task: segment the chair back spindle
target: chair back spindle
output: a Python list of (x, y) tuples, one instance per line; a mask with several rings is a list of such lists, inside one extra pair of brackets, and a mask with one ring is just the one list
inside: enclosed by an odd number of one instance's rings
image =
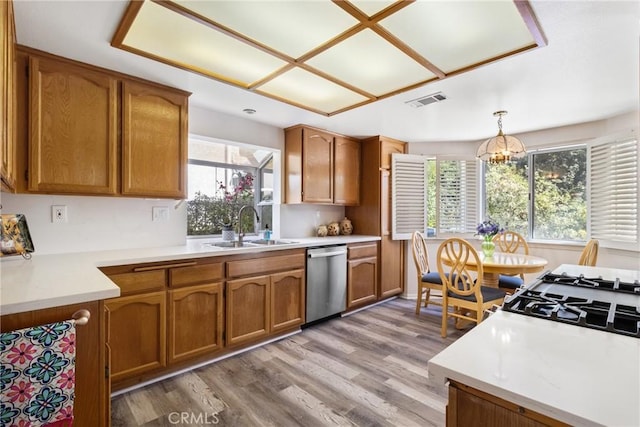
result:
[(595, 239), (591, 239), (586, 245), (582, 252), (578, 262), (579, 265), (588, 266), (595, 266), (597, 261), (599, 245), (599, 241)]

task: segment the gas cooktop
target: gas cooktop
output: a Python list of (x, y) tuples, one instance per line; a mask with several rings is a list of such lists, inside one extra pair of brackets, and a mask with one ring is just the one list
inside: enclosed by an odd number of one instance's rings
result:
[(617, 279), (607, 280), (600, 277), (588, 277), (563, 274), (545, 273), (534, 282), (506, 299), (503, 305), (502, 310), (526, 315), (640, 338), (640, 284), (637, 280), (633, 282), (623, 282)]

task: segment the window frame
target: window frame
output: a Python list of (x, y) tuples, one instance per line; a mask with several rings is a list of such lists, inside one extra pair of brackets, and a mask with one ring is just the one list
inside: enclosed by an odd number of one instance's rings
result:
[[(265, 150), (271, 153), (263, 159), (258, 166), (239, 165), (228, 163), (218, 162), (196, 159), (192, 159), (187, 154), (187, 167), (192, 164), (203, 166), (217, 167), (229, 169), (241, 170), (244, 172), (251, 172), (254, 177), (254, 201), (253, 206), (259, 212), (262, 207), (267, 206), (271, 206), (272, 223), (270, 227), (273, 237), (277, 239), (280, 234), (280, 186), (282, 170), (280, 158), (281, 158), (281, 150), (276, 148), (204, 136), (192, 134), (188, 134), (188, 141), (195, 140), (217, 144), (222, 144), (230, 146), (249, 148), (257, 150)], [(263, 170), (269, 170), (273, 175), (272, 201), (261, 201), (261, 195), (262, 183), (263, 179), (262, 174)], [(186, 239), (219, 238), (222, 234), (194, 235), (187, 234)], [(271, 169), (264, 169), (271, 159), (273, 161), (273, 165)], [(264, 227), (264, 222), (261, 215), (260, 227)], [(186, 203), (189, 199), (188, 196), (189, 192), (187, 187), (187, 196), (184, 200)], [(184, 220), (188, 221), (187, 213)]]
[[(593, 201), (592, 186), (592, 153), (593, 147), (627, 142), (635, 140), (636, 144), (638, 161), (640, 165), (640, 143), (636, 131), (632, 131), (564, 145), (549, 145), (533, 149), (527, 150), (527, 165), (530, 172), (527, 178), (529, 187), (527, 232), (528, 234), (527, 241), (533, 243), (564, 245), (581, 245), (593, 238), (599, 238), (601, 247), (640, 252), (640, 216), (636, 221), (636, 227), (638, 231), (635, 242), (624, 242), (613, 239), (607, 239), (600, 236), (596, 237), (592, 236), (592, 224), (595, 219), (592, 216), (592, 205)], [(585, 240), (558, 240), (533, 238), (535, 195), (534, 190), (535, 186), (533, 169), (534, 163), (534, 155), (539, 154), (572, 150), (583, 147), (586, 151), (586, 179), (585, 186), (586, 196), (585, 200), (587, 216), (586, 223), (586, 235)], [(483, 161), (480, 178), (481, 192), (481, 211), (483, 216), (487, 217), (486, 194), (486, 165)], [(635, 179), (637, 183), (636, 204), (640, 213), (640, 166), (637, 167)]]

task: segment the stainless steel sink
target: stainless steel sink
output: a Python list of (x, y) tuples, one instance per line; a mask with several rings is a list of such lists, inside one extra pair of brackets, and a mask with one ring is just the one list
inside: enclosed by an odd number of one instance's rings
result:
[(224, 249), (247, 247), (257, 247), (270, 246), (292, 244), (298, 243), (299, 242), (284, 240), (265, 240), (262, 239), (258, 240), (254, 240), (244, 241), (241, 243), (237, 241), (225, 241), (205, 243), (202, 245), (208, 247)]
[(261, 239), (259, 240), (253, 240), (245, 242), (244, 243), (267, 246), (274, 245), (279, 245), (294, 244), (299, 242), (284, 240), (267, 240)]
[(205, 243), (204, 246), (209, 246), (221, 248), (229, 248), (250, 247), (254, 247), (257, 245), (252, 245), (248, 242), (244, 242), (241, 244), (240, 242), (236, 241), (223, 241), (221, 242)]

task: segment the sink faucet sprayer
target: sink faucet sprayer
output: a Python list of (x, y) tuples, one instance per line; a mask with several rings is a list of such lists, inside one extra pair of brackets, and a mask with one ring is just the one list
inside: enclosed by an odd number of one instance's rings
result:
[(238, 216), (238, 244), (241, 246), (243, 242), (244, 232), (242, 228), (242, 217), (243, 211), (247, 208), (249, 208), (253, 210), (255, 214), (256, 218), (256, 219), (259, 223), (260, 219), (258, 213), (254, 207), (250, 205), (243, 205), (239, 211)]

